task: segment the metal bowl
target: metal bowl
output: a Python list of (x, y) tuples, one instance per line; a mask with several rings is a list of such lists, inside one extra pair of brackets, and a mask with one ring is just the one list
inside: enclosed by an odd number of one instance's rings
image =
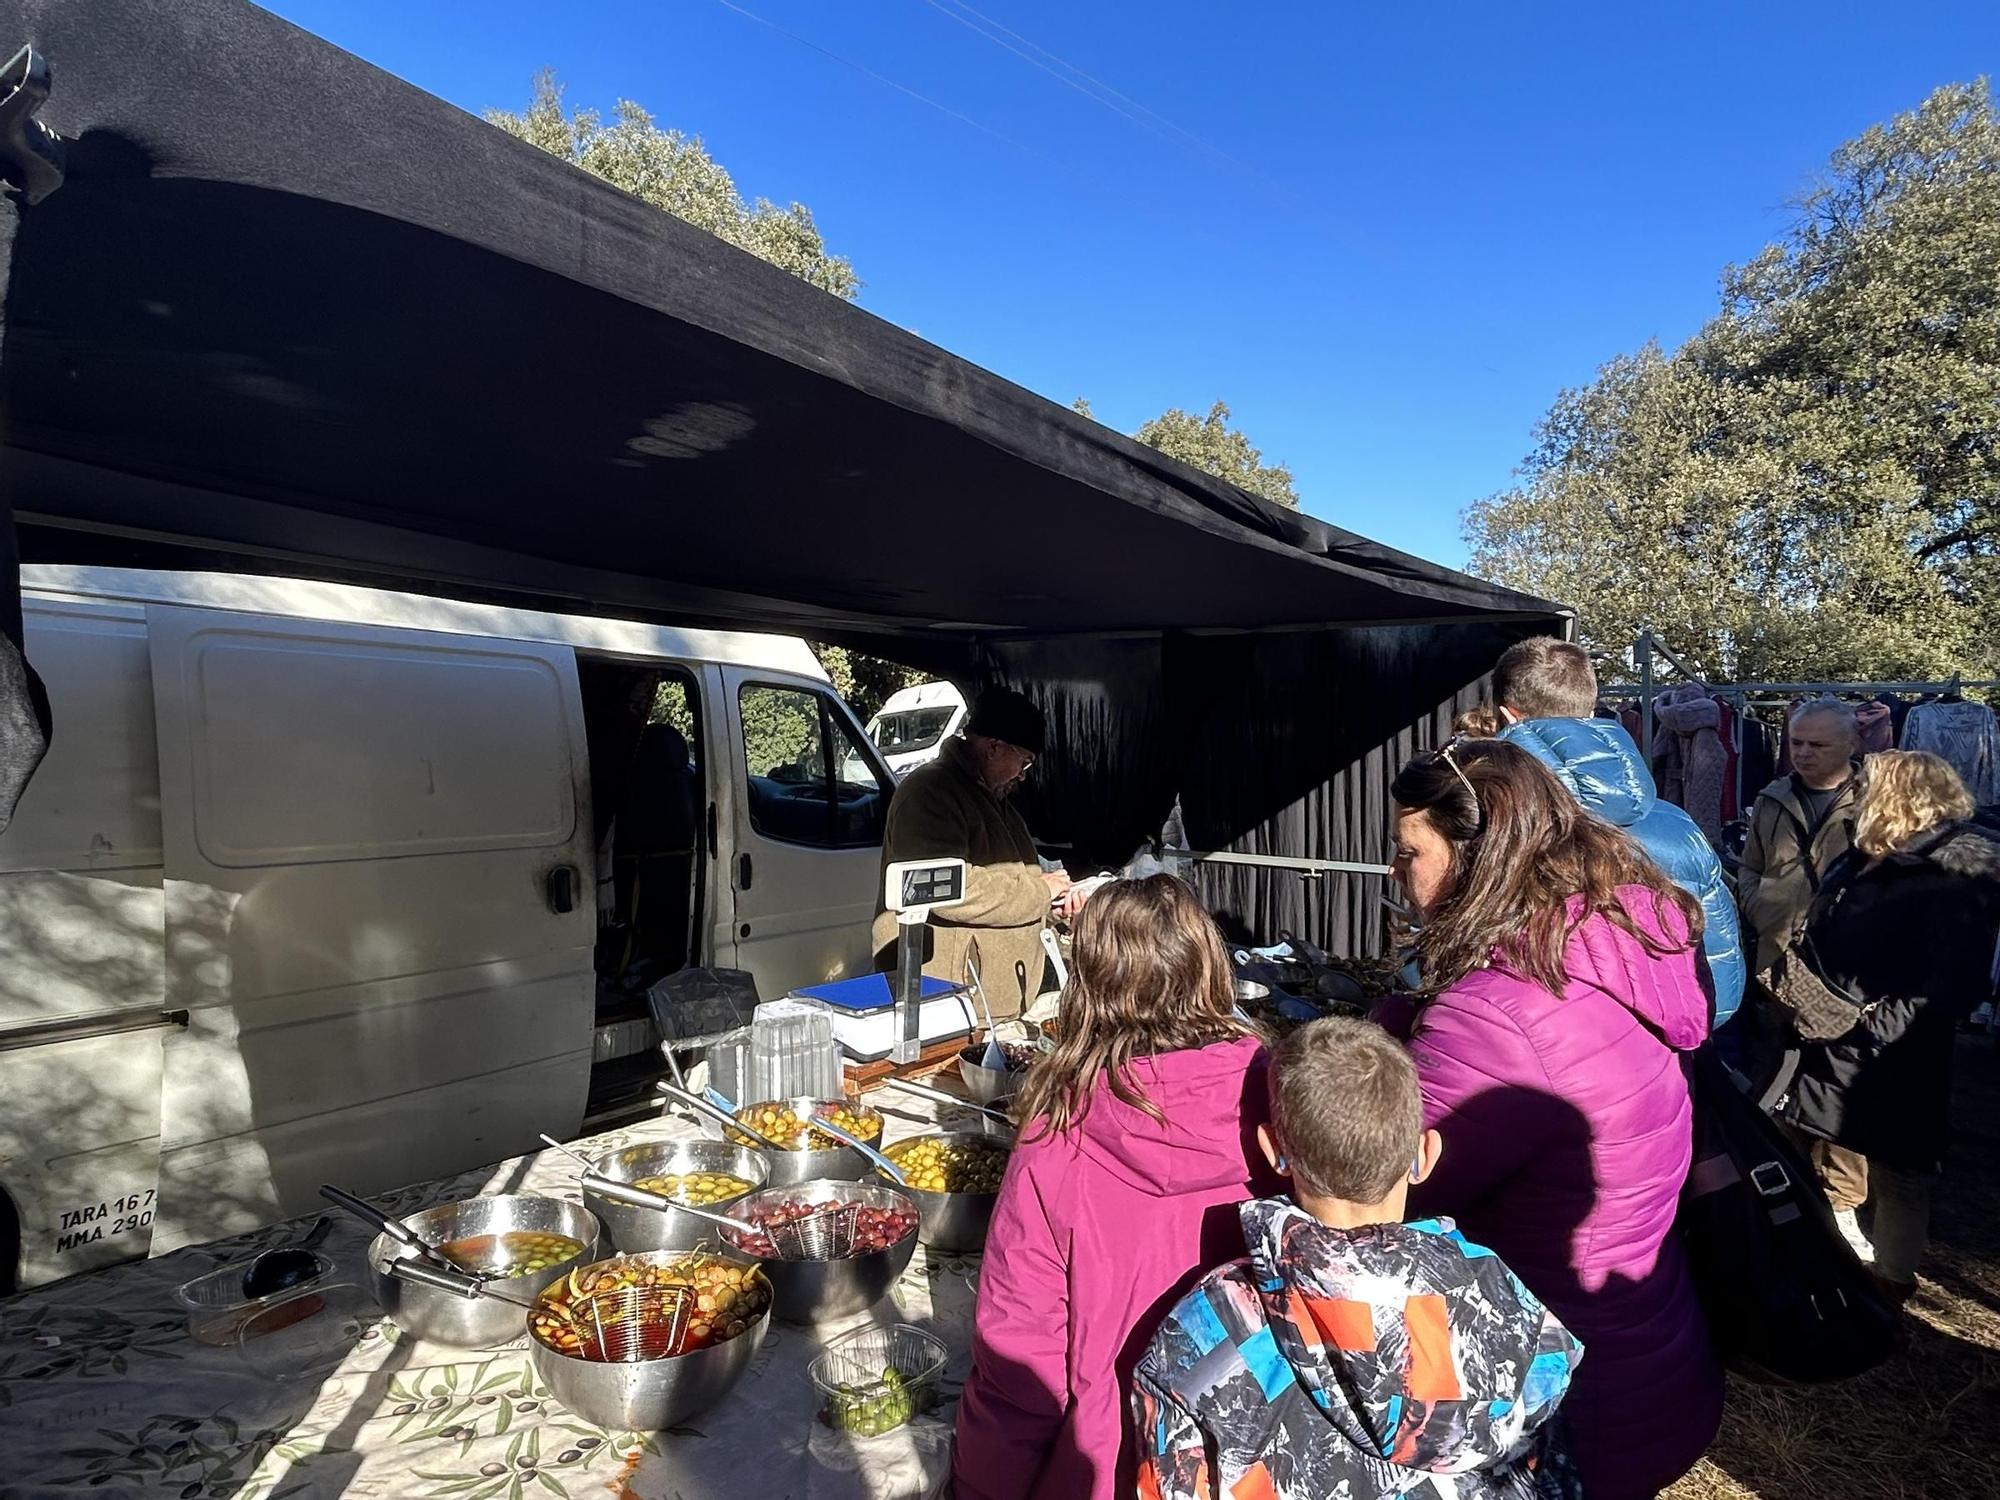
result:
[[(817, 1180), (861, 1181), (872, 1173), (872, 1164), (860, 1153), (847, 1146), (837, 1146), (829, 1150), (806, 1149), (771, 1152), (758, 1148), (768, 1165), (767, 1187), (794, 1186)], [(875, 1121), (879, 1131), (868, 1143), (880, 1145), (882, 1118), (878, 1111), (846, 1099), (823, 1100), (803, 1096), (786, 1099), (761, 1101), (741, 1107), (746, 1110), (772, 1105), (786, 1106), (803, 1119), (824, 1105), (840, 1105)]]
[(958, 1057), (958, 1066), (961, 1079), (969, 1095), (976, 1103), (987, 1104), (1016, 1092), (1025, 1078), (1026, 1067), (997, 1069), (986, 1067), (980, 1060), (985, 1051), (983, 1042), (961, 1050)]
[[(722, 1141), (694, 1139), (646, 1143), (606, 1154), (592, 1163), (594, 1172), (619, 1182), (632, 1183), (644, 1178), (698, 1172), (726, 1173), (753, 1183), (744, 1193), (708, 1206), (711, 1212), (722, 1213), (745, 1196), (767, 1184), (770, 1170), (768, 1153)], [(657, 1210), (618, 1203), (586, 1190), (585, 1203), (604, 1225), (613, 1248), (626, 1253), (692, 1249), (704, 1243), (714, 1244), (722, 1231), (696, 1216), (676, 1210)]]
[[(534, 1195), (496, 1195), (471, 1198), (405, 1217), (403, 1221), (428, 1244), (437, 1247), (465, 1237), (518, 1231), (558, 1234), (578, 1240), (583, 1248), (569, 1259), (534, 1273), (493, 1282), (496, 1291), (528, 1303), (546, 1286), (600, 1254), (601, 1227), (594, 1215), (581, 1205)], [(370, 1283), (380, 1308), (401, 1330), (418, 1338), (457, 1347), (484, 1348), (508, 1342), (522, 1334), (527, 1316), (522, 1307), (495, 1297), (462, 1298), (449, 1292), (393, 1277), (384, 1269), (390, 1262), (413, 1257), (417, 1252), (382, 1233), (370, 1243), (367, 1254)]]
[[(551, 1391), (555, 1399), (577, 1417), (612, 1431), (654, 1432), (678, 1425), (715, 1404), (744, 1377), (764, 1340), (771, 1318), (770, 1308), (734, 1339), (668, 1358), (619, 1363), (588, 1360), (560, 1353), (530, 1333), (528, 1353), (537, 1376)], [(653, 1252), (615, 1257), (589, 1266), (588, 1271), (613, 1271), (635, 1264), (663, 1267), (683, 1258), (685, 1252)], [(742, 1264), (757, 1264), (745, 1256), (722, 1257)]]
[[(917, 1203), (920, 1217), (918, 1239), (927, 1246), (948, 1253), (965, 1253), (983, 1249), (998, 1193), (933, 1192), (906, 1185), (898, 1190)], [(982, 1131), (945, 1131), (897, 1142), (895, 1150), (922, 1140), (939, 1140), (947, 1144), (962, 1143), (993, 1144), (994, 1136)]]
[[(840, 1260), (812, 1261), (757, 1260), (775, 1290), (773, 1313), (783, 1321), (805, 1324), (838, 1318), (867, 1309), (885, 1296), (912, 1259), (919, 1235), (913, 1232), (886, 1250)], [(750, 1224), (749, 1215), (759, 1208), (788, 1201), (857, 1203), (875, 1209), (914, 1206), (914, 1195), (888, 1185), (845, 1181), (822, 1180), (770, 1189), (738, 1199), (729, 1214)]]

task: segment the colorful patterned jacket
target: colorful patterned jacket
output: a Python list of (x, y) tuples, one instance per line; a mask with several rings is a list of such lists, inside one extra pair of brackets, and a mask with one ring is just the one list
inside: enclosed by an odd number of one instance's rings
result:
[(1245, 1203), (1240, 1211), (1249, 1257), (1209, 1274), (1167, 1317), (1138, 1366), (1133, 1397), (1143, 1500), (1545, 1500), (1573, 1500), (1578, 1492), (1553, 1419), (1583, 1348), (1494, 1255), (1464, 1240), (1446, 1219), (1341, 1230), (1321, 1225), (1284, 1197)]

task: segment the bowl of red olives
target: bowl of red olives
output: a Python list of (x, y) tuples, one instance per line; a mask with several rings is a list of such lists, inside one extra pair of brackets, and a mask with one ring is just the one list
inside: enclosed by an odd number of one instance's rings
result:
[[(806, 1325), (863, 1311), (884, 1297), (911, 1261), (917, 1242), (919, 1211), (909, 1196), (887, 1185), (825, 1180), (765, 1189), (740, 1200), (727, 1211), (745, 1227), (739, 1232), (723, 1231), (732, 1251), (752, 1258), (770, 1280), (777, 1318)], [(796, 1246), (786, 1229), (823, 1210), (854, 1209), (852, 1239), (848, 1254), (828, 1259), (787, 1259), (785, 1251)]]

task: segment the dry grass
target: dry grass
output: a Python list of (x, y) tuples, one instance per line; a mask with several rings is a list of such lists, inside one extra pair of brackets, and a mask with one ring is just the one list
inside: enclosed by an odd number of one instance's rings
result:
[(1860, 1380), (1833, 1389), (1774, 1390), (1732, 1381), (1722, 1431), (1704, 1463), (1667, 1492), (1665, 1500), (1996, 1500), (2000, 1495), (2000, 1052), (1984, 1037), (1961, 1039), (1957, 1063), (1954, 1148), (1935, 1202), (1932, 1235), (1917, 1296), (1910, 1305), (1909, 1352)]

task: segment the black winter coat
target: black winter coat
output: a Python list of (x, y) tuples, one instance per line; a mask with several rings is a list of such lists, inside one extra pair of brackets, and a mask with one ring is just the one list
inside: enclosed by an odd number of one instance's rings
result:
[(1938, 1171), (1948, 1145), (1953, 1051), (1957, 1025), (1992, 994), (1996, 937), (2000, 937), (2000, 831), (1966, 822), (1932, 832), (1898, 854), (1872, 861), (1855, 849), (1834, 864), (1812, 904), (1805, 929), (1823, 978), (1874, 1004), (1865, 1022), (1838, 1042), (1805, 1044), (1797, 1075), (1781, 1112), (1801, 1128), (1905, 1171)]

